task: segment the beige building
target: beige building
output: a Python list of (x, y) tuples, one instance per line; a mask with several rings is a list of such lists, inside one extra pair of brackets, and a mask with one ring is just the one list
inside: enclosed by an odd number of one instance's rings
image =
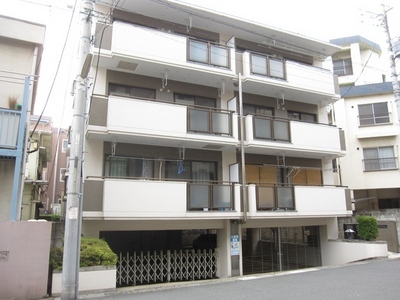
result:
[(387, 248), (359, 250), (358, 245), (333, 241), (338, 238), (338, 217), (352, 216), (350, 196), (345, 187), (336, 183), (332, 160), (346, 155), (343, 130), (330, 124), (330, 108), (340, 97), (337, 76), (322, 67), (323, 60), (341, 50), (339, 46), (209, 11), (179, 4), (174, 1), (128, 1), (121, 4), (109, 15), (110, 7), (96, 2), (96, 11), (105, 16), (96, 22), (91, 76), (96, 84), (92, 87), (85, 145), (82, 235), (105, 238), (113, 250), (119, 254), (117, 281), (119, 286), (144, 283), (232, 276), (335, 264), (362, 259), (373, 253), (378, 256), (387, 254)]
[(42, 54), (45, 31), (45, 26), (3, 16), (0, 16), (0, 73), (1, 77), (0, 84), (0, 149), (0, 221), (17, 220), (21, 218), (22, 191), (23, 187), (27, 139), (29, 132), (29, 117), (34, 106), (40, 62)]

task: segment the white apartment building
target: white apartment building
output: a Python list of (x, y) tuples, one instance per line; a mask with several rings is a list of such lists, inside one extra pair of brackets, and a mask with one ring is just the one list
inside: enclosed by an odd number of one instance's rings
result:
[[(373, 215), (380, 221), (380, 239), (387, 240), (389, 250), (398, 252), (399, 248), (398, 235), (400, 224), (395, 225), (398, 218), (398, 208), (400, 208), (400, 177), (398, 161), (400, 140), (399, 133), (399, 117), (394, 96), (392, 82), (385, 82), (389, 77), (385, 76), (389, 69), (389, 63), (387, 57), (380, 57), (381, 51), (378, 45), (360, 36), (333, 39), (331, 42), (343, 47), (342, 51), (336, 53), (333, 57), (334, 72), (338, 75), (341, 86), (341, 99), (334, 104), (334, 113), (337, 126), (343, 128), (346, 133), (346, 146), (347, 152), (345, 156), (337, 159), (342, 184), (350, 188), (352, 195), (353, 209), (357, 215), (366, 213)], [(346, 228), (352, 224), (347, 224)]]
[(93, 80), (88, 125), (86, 130), (82, 235), (103, 237), (120, 256), (117, 268), (117, 285), (233, 276), (334, 264), (347, 255), (337, 251), (338, 230), (337, 217), (352, 216), (350, 196), (345, 187), (336, 183), (332, 160), (346, 155), (343, 130), (330, 124), (330, 105), (340, 98), (337, 78), (332, 72), (321, 67), (324, 60), (342, 49), (336, 45), (171, 1), (139, 1), (120, 2), (118, 7), (95, 3), (99, 16), (94, 28), (95, 36), (91, 76)]

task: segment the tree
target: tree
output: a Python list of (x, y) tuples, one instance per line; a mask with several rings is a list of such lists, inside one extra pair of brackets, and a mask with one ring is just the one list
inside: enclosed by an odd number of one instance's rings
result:
[(358, 223), (357, 226), (357, 233), (360, 238), (367, 241), (376, 240), (379, 234), (377, 221), (375, 217), (369, 216), (360, 216), (356, 218)]

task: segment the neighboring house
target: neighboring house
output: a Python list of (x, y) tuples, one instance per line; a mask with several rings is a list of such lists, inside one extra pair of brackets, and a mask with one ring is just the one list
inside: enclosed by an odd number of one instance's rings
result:
[[(109, 6), (96, 2), (96, 12), (105, 17), (97, 21), (92, 73), (95, 84), (91, 98), (85, 145), (82, 235), (104, 238), (119, 255), (117, 285), (232, 276), (327, 265), (346, 261), (350, 252), (359, 258), (360, 252), (337, 250), (338, 227), (337, 218), (352, 215), (349, 193), (344, 186), (336, 184), (331, 160), (346, 155), (343, 130), (329, 124), (329, 106), (340, 98), (336, 75), (321, 67), (323, 60), (341, 50), (338, 46), (281, 30), (173, 2), (139, 0), (121, 3), (110, 12)], [(200, 253), (191, 251), (193, 245), (196, 249), (208, 249)], [(342, 243), (346, 247), (353, 247), (351, 243)]]
[[(378, 61), (379, 48), (376, 44), (361, 37), (354, 37), (331, 40), (331, 42), (343, 47), (343, 50), (332, 57), (334, 64), (334, 71), (338, 75), (341, 86), (341, 98), (334, 106), (334, 117), (337, 126), (343, 128), (346, 133), (346, 156), (337, 159), (337, 164), (341, 179), (341, 183), (351, 189), (354, 214), (372, 214), (378, 218), (380, 227), (380, 239), (387, 240), (389, 249), (395, 252), (399, 251), (398, 235), (400, 224), (394, 225), (400, 218), (399, 210), (400, 206), (400, 177), (398, 157), (400, 141), (399, 128), (399, 117), (394, 96), (392, 82), (384, 82), (385, 78), (383, 69), (389, 69), (386, 58), (382, 61)], [(352, 62), (353, 74), (348, 74), (338, 67), (338, 61), (345, 57)], [(340, 223), (346, 223), (339, 229), (344, 231), (351, 226), (355, 231), (355, 219), (345, 219)]]
[(52, 160), (52, 140), (53, 136), (52, 127), (52, 122), (50, 117), (41, 117), (33, 115), (31, 117), (29, 145), (27, 156), (25, 172), (25, 182), (23, 191), (22, 208), (22, 220), (38, 219), (41, 210), (43, 213), (43, 208), (47, 207), (46, 191), (48, 190), (49, 182), (48, 165)]
[(65, 174), (67, 167), (67, 154), (69, 150), (68, 137), (68, 130), (60, 128), (53, 128), (52, 134), (53, 138), (52, 141), (52, 146), (54, 157), (53, 161), (49, 165), (47, 169), (47, 173), (49, 184), (48, 188), (45, 195), (46, 203), (44, 209), (44, 213), (49, 213), (57, 215), (63, 216), (64, 212), (63, 210), (65, 199), (64, 200), (65, 192)]
[(22, 190), (24, 181), (24, 168), (26, 153), (27, 136), (29, 132), (29, 116), (34, 106), (41, 58), (45, 33), (45, 26), (0, 15), (0, 73), (1, 77), (0, 84), (0, 187), (0, 221), (19, 220), (21, 215)]

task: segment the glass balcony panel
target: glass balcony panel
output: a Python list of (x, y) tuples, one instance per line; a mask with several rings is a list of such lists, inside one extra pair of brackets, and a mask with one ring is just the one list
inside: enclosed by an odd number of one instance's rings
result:
[(213, 198), (213, 208), (232, 208), (232, 190), (230, 185), (214, 185), (213, 188), (213, 194), (212, 192)]
[(215, 133), (226, 134), (230, 134), (230, 115), (226, 113), (214, 112), (212, 112), (212, 132)]
[(228, 67), (228, 49), (219, 46), (213, 45), (211, 45), (211, 64), (216, 66), (227, 67)]
[(269, 60), (270, 66), (270, 76), (273, 77), (279, 78), (283, 78), (285, 77), (284, 68), (284, 62), (281, 60), (271, 59)]
[(200, 185), (196, 184), (192, 184), (188, 187), (190, 188), (189, 203), (189, 208), (193, 209), (200, 208), (208, 208), (209, 206), (210, 201), (209, 197), (209, 186), (208, 184)]
[(189, 129), (192, 131), (194, 131), (209, 132), (209, 113), (208, 111), (193, 109), (189, 109), (190, 116), (190, 120)]
[(266, 139), (270, 139), (272, 138), (271, 133), (271, 120), (267, 119), (259, 118), (254, 118), (254, 136), (255, 138)]
[(195, 41), (190, 41), (190, 60), (193, 61), (205, 63), (208, 63), (208, 45), (204, 43)]
[(277, 207), (280, 208), (284, 208), (293, 209), (294, 207), (294, 203), (293, 188), (291, 187), (278, 187), (277, 190), (277, 200), (278, 204)]
[(253, 55), (251, 57), (251, 67), (252, 73), (257, 74), (264, 75), (268, 75), (267, 69), (267, 65), (266, 58), (264, 57)]
[(277, 140), (289, 141), (289, 123), (288, 121), (274, 120), (274, 139)]
[(257, 209), (271, 209), (275, 208), (275, 202), (274, 200), (275, 196), (274, 187), (263, 187), (259, 186), (258, 188), (257, 186)]

